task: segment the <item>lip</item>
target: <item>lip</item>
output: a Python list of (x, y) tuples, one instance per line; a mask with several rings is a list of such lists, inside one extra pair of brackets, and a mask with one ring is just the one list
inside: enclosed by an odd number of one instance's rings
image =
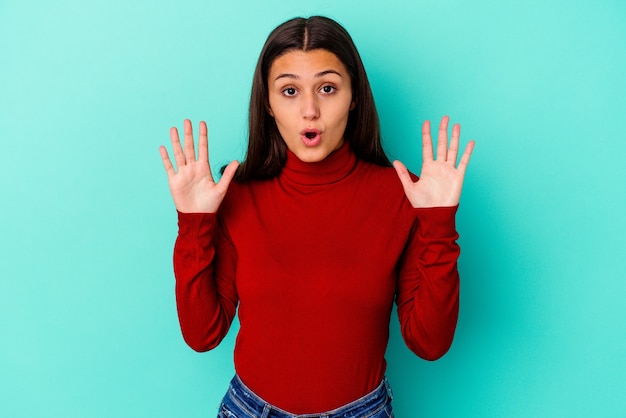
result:
[(308, 147), (313, 147), (319, 144), (321, 140), (321, 131), (317, 129), (313, 128), (305, 128), (300, 133), (303, 144)]

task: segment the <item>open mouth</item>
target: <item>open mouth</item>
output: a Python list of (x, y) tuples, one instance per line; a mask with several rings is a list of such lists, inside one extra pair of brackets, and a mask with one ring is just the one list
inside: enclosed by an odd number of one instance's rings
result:
[(304, 129), (301, 133), (301, 137), (303, 142), (305, 146), (310, 147), (316, 146), (320, 143), (321, 139), (321, 131), (314, 129)]

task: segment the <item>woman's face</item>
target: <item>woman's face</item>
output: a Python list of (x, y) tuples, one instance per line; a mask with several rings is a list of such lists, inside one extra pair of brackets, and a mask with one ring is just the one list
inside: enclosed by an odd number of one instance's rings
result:
[(275, 120), (279, 131), (289, 150), (304, 162), (317, 162), (323, 160), (332, 152), (340, 147), (344, 141), (344, 134), (350, 110), (354, 107), (350, 77), (343, 63), (332, 53), (324, 49), (316, 49), (308, 51), (294, 50), (281, 55), (273, 62), (268, 75), (269, 107), (268, 111)]

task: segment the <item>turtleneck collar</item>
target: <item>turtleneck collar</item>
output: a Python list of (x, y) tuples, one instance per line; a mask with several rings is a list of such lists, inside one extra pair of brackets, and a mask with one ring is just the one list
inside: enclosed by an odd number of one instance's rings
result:
[(356, 163), (356, 157), (352, 151), (348, 143), (344, 142), (342, 146), (330, 154), (322, 161), (311, 163), (303, 162), (291, 151), (287, 150), (287, 159), (280, 176), (291, 180), (297, 183), (307, 185), (321, 185), (334, 183), (343, 179), (353, 170)]

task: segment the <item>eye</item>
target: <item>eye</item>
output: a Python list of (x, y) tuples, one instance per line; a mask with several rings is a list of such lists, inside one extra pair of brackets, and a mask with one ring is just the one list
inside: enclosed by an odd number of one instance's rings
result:
[(322, 87), (321, 90), (322, 93), (329, 94), (333, 93), (336, 89), (334, 86), (328, 85), (326, 85)]
[(295, 95), (296, 93), (296, 89), (291, 87), (290, 87), (288, 88), (287, 88), (282, 91), (284, 95), (290, 97)]

